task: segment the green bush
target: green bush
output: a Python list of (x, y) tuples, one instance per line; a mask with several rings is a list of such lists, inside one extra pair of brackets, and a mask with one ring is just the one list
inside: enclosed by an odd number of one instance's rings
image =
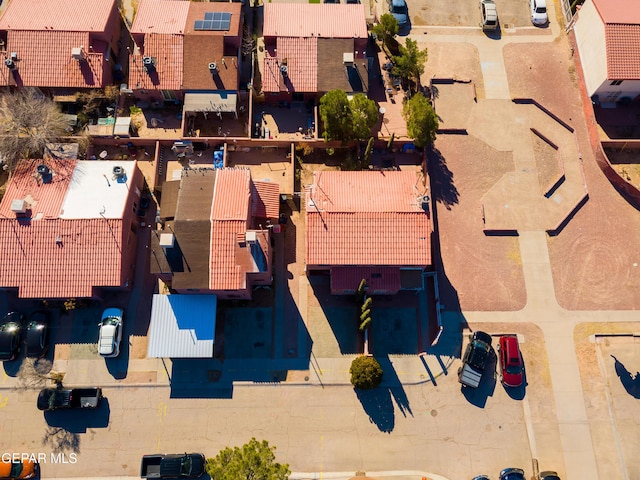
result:
[(353, 360), (350, 368), (351, 380), (352, 385), (356, 388), (365, 390), (375, 388), (381, 384), (383, 373), (381, 366), (375, 358), (370, 356), (359, 356)]

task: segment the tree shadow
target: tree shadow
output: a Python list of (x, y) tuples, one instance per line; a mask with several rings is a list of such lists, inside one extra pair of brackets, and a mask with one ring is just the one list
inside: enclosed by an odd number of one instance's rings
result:
[(429, 173), (431, 181), (431, 186), (432, 198), (436, 201), (442, 204), (450, 211), (453, 205), (459, 204), (459, 193), (454, 184), (454, 175), (446, 164), (446, 160), (438, 149), (433, 146), (427, 150), (427, 169)]
[(48, 426), (42, 441), (42, 446), (49, 446), (54, 454), (71, 452), (78, 453), (80, 452), (80, 436), (76, 433), (74, 433), (62, 427)]
[(378, 388), (382, 388), (386, 387), (391, 395), (391, 397), (395, 402), (400, 412), (405, 418), (408, 414), (413, 416), (409, 400), (393, 365), (388, 356), (376, 357), (376, 359), (379, 363), (384, 373), (382, 386)]
[(354, 389), (357, 396), (369, 418), (370, 422), (375, 424), (381, 432), (390, 433), (394, 430), (395, 420), (394, 407), (389, 389), (380, 387), (370, 390), (366, 390)]
[(633, 376), (620, 361), (613, 355), (611, 355), (615, 362), (615, 371), (621, 382), (626, 391), (635, 398), (640, 399), (640, 372), (638, 372)]

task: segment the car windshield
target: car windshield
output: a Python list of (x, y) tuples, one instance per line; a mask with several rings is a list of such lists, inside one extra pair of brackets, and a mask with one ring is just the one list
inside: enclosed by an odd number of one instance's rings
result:
[(521, 368), (518, 366), (513, 365), (509, 365), (506, 369), (507, 373), (512, 374), (518, 374), (521, 372)]
[(407, 13), (407, 9), (406, 5), (393, 5), (392, 9), (392, 13), (401, 14), (405, 14)]
[(12, 322), (8, 322), (1, 326), (0, 327), (0, 331), (10, 332), (14, 332), (18, 330), (19, 330), (19, 325), (16, 323)]
[(115, 317), (108, 317), (103, 320), (103, 325), (114, 325), (114, 326), (119, 324), (119, 319), (118, 319)]
[(537, 7), (535, 11), (538, 13), (543, 14), (547, 12), (546, 7)]
[(191, 457), (187, 456), (183, 458), (181, 466), (181, 474), (184, 475), (189, 475), (191, 472)]

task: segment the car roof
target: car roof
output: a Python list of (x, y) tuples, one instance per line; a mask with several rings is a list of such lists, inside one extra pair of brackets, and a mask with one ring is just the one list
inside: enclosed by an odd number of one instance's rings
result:
[(477, 339), (483, 341), (489, 345), (493, 344), (492, 343), (492, 336), (482, 331), (477, 330), (479, 331), (474, 331), (472, 337), (473, 339)]

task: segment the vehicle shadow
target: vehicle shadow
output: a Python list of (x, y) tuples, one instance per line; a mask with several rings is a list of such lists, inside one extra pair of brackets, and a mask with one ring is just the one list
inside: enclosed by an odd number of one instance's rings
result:
[(484, 408), (486, 405), (488, 397), (493, 396), (496, 386), (496, 368), (497, 358), (492, 348), (491, 353), (484, 370), (479, 386), (475, 389), (468, 387), (462, 386), (461, 391), (469, 403), (479, 408)]
[(523, 400), (526, 395), (527, 380), (526, 371), (525, 369), (523, 377), (523, 383), (518, 387), (513, 387), (503, 386), (506, 392), (509, 397), (515, 400)]
[(110, 406), (107, 398), (103, 397), (100, 402), (99, 406), (95, 409), (75, 409), (47, 411), (43, 414), (50, 429), (56, 427), (72, 434), (86, 433), (87, 429), (102, 428), (108, 427), (110, 415)]
[(616, 373), (626, 391), (635, 398), (640, 399), (640, 372), (638, 372), (633, 376), (620, 361), (613, 355), (610, 356), (615, 360), (615, 365), (614, 365)]

